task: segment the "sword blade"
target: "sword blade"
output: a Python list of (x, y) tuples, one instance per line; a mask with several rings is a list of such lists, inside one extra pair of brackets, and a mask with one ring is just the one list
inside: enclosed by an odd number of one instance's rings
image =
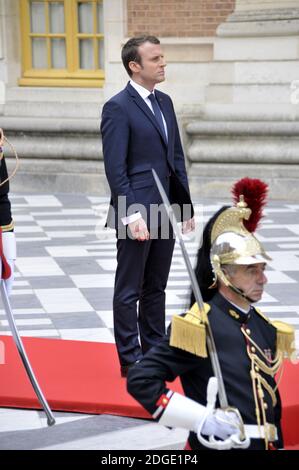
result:
[(55, 424), (55, 419), (46, 399), (45, 398), (40, 388), (30, 363), (18, 331), (11, 307), (6, 288), (4, 281), (0, 279), (0, 290), (4, 308), (13, 337), (15, 343), (24, 366), (29, 379), (36, 394), (38, 399), (44, 410), (47, 417), (47, 423), (49, 427)]
[[(179, 242), (183, 257), (188, 273), (195, 298), (200, 310), (204, 310), (204, 304), (200, 289), (188, 254), (185, 245), (180, 228), (173, 210), (171, 206), (165, 191), (156, 172), (153, 168), (152, 171), (153, 175), (168, 216)], [(206, 328), (207, 332), (207, 345), (212, 366), (214, 374), (218, 381), (219, 395), (219, 400), (221, 408), (228, 408), (228, 402), (219, 360), (215, 343), (212, 330), (208, 318), (207, 320)]]

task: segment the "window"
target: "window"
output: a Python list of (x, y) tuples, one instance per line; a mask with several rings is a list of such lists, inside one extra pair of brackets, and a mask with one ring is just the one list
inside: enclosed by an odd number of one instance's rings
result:
[(23, 72), (19, 84), (25, 86), (57, 86), (96, 87), (103, 86), (104, 80), (104, 51), (103, 18), (103, 0), (20, 0), (21, 11), (22, 57)]

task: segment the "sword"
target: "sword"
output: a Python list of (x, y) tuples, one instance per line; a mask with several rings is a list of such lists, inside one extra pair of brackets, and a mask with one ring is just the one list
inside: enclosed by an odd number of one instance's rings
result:
[(17, 328), (14, 318), (7, 292), (4, 280), (0, 279), (0, 290), (4, 307), (8, 320), (8, 321), (13, 337), (15, 343), (29, 379), (36, 394), (38, 399), (44, 410), (47, 417), (47, 423), (49, 427), (55, 424), (55, 419), (46, 399), (45, 398), (40, 388), (30, 363), (25, 350)]
[[(159, 178), (154, 169), (151, 170), (157, 186), (168, 216), (175, 233), (179, 240), (180, 246), (185, 263), (190, 279), (195, 299), (200, 310), (204, 311), (204, 303), (196, 277), (190, 261), (180, 229), (173, 210)], [(217, 352), (211, 327), (208, 318), (207, 320), (206, 328), (207, 332), (207, 347), (208, 349), (212, 367), (214, 374), (218, 382), (218, 393), (220, 405), (222, 409), (228, 409), (229, 407), (225, 388), (221, 369)]]

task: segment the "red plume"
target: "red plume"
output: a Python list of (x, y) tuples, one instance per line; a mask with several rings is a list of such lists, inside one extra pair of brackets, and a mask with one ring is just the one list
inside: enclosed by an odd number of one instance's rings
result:
[(245, 201), (252, 212), (250, 217), (248, 221), (245, 220), (243, 221), (244, 225), (248, 231), (253, 232), (256, 230), (263, 215), (263, 209), (267, 202), (268, 186), (266, 183), (258, 179), (254, 179), (246, 177), (242, 179), (235, 183), (232, 189), (233, 199), (235, 204), (239, 202), (240, 195), (243, 195)]

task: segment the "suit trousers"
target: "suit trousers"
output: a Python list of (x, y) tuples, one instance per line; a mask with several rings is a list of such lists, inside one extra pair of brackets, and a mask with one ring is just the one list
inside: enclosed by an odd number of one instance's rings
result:
[[(165, 239), (161, 235), (161, 228), (156, 229), (156, 237), (146, 241), (133, 240), (129, 237), (122, 239), (117, 239), (117, 268), (115, 278), (115, 285), (113, 301), (114, 333), (120, 364), (124, 365), (133, 363), (141, 359), (146, 352), (157, 343), (165, 334), (165, 291), (169, 274), (175, 241), (171, 226), (169, 232), (169, 237)], [(136, 306), (139, 300), (138, 312)]]

